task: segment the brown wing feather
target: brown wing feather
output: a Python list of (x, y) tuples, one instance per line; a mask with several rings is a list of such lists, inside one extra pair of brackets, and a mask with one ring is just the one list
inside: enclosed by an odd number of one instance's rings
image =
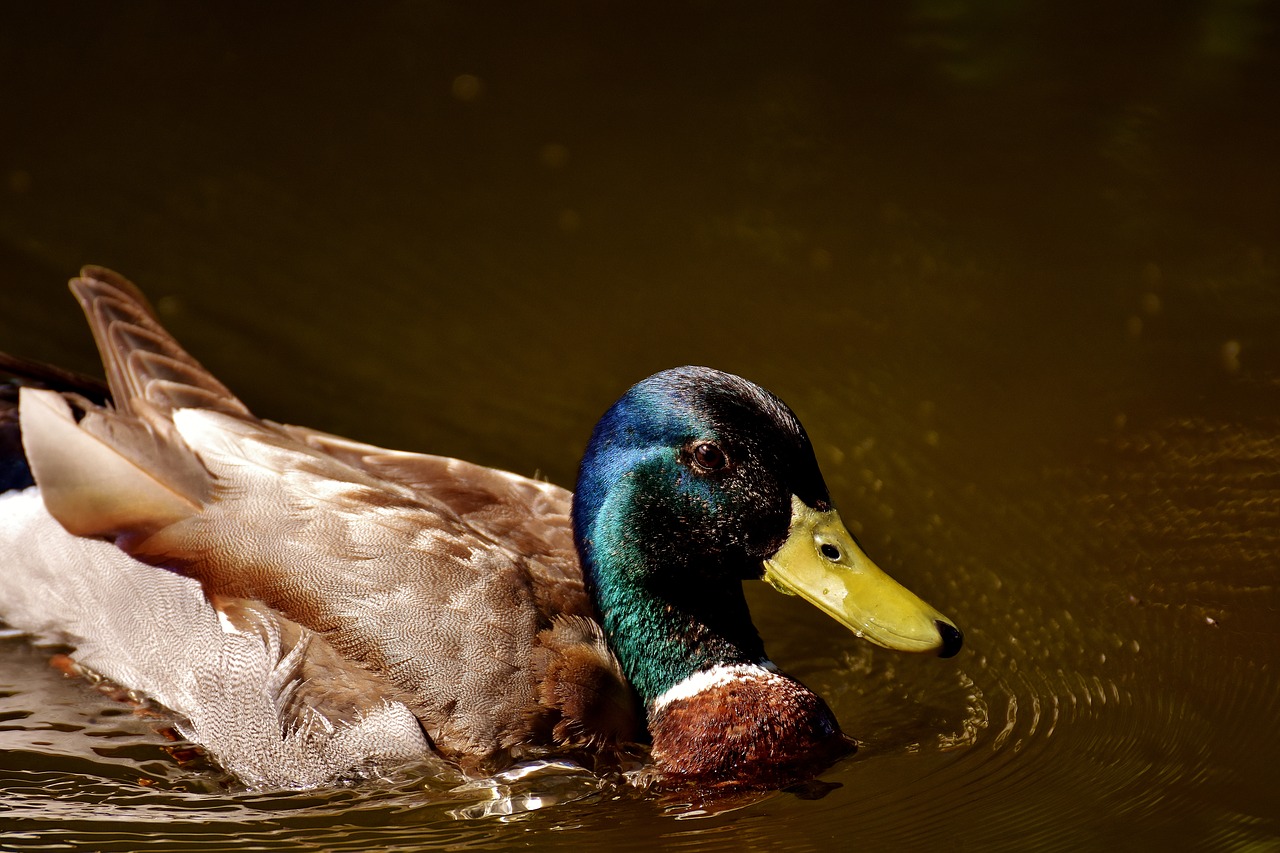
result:
[(626, 680), (619, 663), (610, 650), (601, 627), (593, 620), (576, 617), (557, 617), (551, 626), (539, 634), (539, 645), (534, 657), (540, 707), (552, 712), (540, 715), (540, 722), (552, 725), (551, 739), (561, 743), (589, 746), (636, 742), (642, 733), (638, 698)]
[(421, 496), (442, 502), (469, 525), (526, 558), (540, 609), (545, 613), (595, 618), (594, 610), (586, 594), (570, 521), (572, 493), (555, 485), (449, 457), (394, 451), (301, 427), (289, 426), (284, 428), (311, 447), (380, 478), (406, 486)]

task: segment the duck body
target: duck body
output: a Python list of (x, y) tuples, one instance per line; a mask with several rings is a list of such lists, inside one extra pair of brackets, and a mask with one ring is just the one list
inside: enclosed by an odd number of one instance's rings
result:
[[(72, 283), (103, 355), (111, 399), (103, 405), (71, 390), (21, 388), (17, 405), (0, 399), (0, 618), (17, 628), (74, 645), (79, 663), (170, 708), (184, 720), (183, 731), (230, 771), (258, 787), (309, 787), (435, 754), (473, 775), (548, 753), (602, 754), (650, 738), (655, 771), (667, 779), (770, 786), (813, 773), (849, 747), (826, 703), (770, 664), (746, 608), (741, 581), (762, 577), (785, 591), (806, 593), (808, 581), (780, 559), (799, 529), (809, 564), (833, 510), (805, 432), (784, 404), (747, 381), (705, 368), (680, 368), (642, 381), (616, 404), (597, 426), (580, 472), (577, 498), (556, 486), (453, 459), (394, 451), (259, 419), (169, 337), (132, 284), (105, 269), (88, 268)], [(899, 587), (890, 589), (912, 612), (909, 634), (925, 648), (954, 653), (960, 634), (943, 617)], [(848, 534), (832, 548), (855, 548)]]

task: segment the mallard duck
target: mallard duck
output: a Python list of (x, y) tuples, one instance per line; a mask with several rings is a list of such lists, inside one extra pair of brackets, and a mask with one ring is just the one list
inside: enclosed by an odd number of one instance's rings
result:
[(851, 746), (825, 701), (771, 663), (747, 609), (742, 582), (757, 579), (804, 598), (860, 635), (889, 648), (953, 656), (963, 640), (953, 622), (889, 578), (866, 557), (834, 508), (804, 428), (778, 397), (742, 378), (704, 367), (682, 367), (650, 376), (627, 391), (598, 421), (580, 466), (576, 496), (551, 484), (453, 459), (389, 450), (256, 417), (167, 334), (135, 285), (109, 270), (89, 266), (70, 285), (87, 316), (104, 363), (110, 400), (98, 401), (62, 374), (29, 384), (0, 409), (0, 541), (0, 616), (14, 627), (72, 645), (79, 665), (165, 705), (181, 719), (181, 731), (251, 787), (311, 787), (434, 754), (475, 775), (535, 756), (605, 754), (631, 743), (648, 743), (655, 777), (673, 784), (775, 786), (816, 774)]

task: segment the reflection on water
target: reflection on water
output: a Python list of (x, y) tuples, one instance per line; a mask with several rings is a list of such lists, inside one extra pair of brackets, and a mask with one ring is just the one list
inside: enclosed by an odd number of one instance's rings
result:
[(962, 624), (967, 647), (955, 660), (918, 659), (873, 649), (770, 590), (750, 590), (753, 612), (774, 659), (824, 695), (862, 748), (822, 777), (840, 786), (813, 800), (785, 792), (711, 816), (569, 767), (467, 786), (415, 776), (314, 793), (244, 793), (207, 765), (177, 762), (154, 722), (47, 667), (48, 653), (11, 638), (0, 641), (0, 826), (5, 849), (378, 849), (564, 847), (743, 849), (876, 849), (1184, 847), (1263, 850), (1280, 843), (1280, 763), (1276, 560), (1280, 550), (1280, 225), (1274, 8), (1225, 0), (1151, 14), (1114, 7), (919, 2), (877, 11), (824, 3), (787, 11), (647, 8), (642, 16), (553, 2), (482, 18), (463, 8), (395, 4), (321, 13), (221, 6), (198, 19), (166, 3), (80, 10), (73, 19), (38, 4), (13, 14), (0, 35), (0, 109), (18, 121), (0, 152), (0, 348), (92, 370), (93, 350), (61, 282), (85, 261), (113, 265), (143, 284), (176, 334), (260, 414), (391, 445), (455, 455), (569, 484), (591, 423), (623, 387), (656, 369), (709, 362), (774, 388), (805, 421), (843, 515), (876, 561)]

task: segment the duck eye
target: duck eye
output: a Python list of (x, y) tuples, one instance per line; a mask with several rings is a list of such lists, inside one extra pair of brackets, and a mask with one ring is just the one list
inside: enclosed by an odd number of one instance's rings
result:
[(839, 549), (835, 546), (828, 543), (820, 545), (820, 550), (823, 556), (832, 561), (838, 561), (841, 555)]
[(713, 442), (703, 442), (696, 445), (692, 451), (692, 459), (698, 467), (706, 471), (717, 471), (723, 469), (727, 464), (727, 459), (722, 449)]

